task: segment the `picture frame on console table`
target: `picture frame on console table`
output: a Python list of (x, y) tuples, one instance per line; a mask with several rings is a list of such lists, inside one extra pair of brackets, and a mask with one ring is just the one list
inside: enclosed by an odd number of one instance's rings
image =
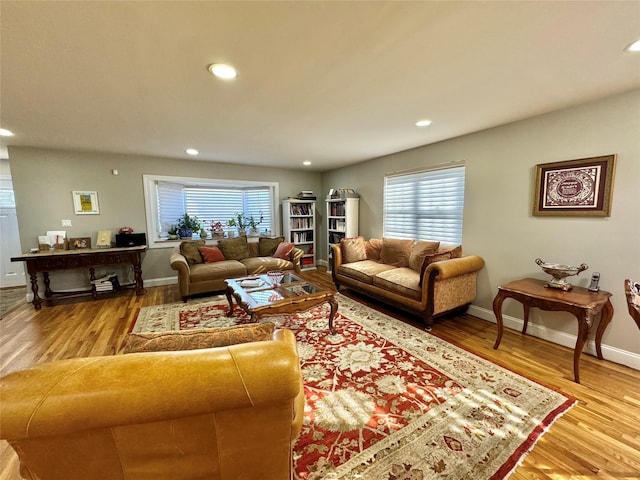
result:
[(536, 172), (532, 215), (537, 216), (586, 216), (605, 217), (610, 216), (616, 160), (616, 154), (611, 155), (541, 164), (536, 165)]
[(96, 215), (100, 213), (99, 208), (97, 192), (95, 191), (72, 191), (74, 207), (74, 211), (76, 215)]

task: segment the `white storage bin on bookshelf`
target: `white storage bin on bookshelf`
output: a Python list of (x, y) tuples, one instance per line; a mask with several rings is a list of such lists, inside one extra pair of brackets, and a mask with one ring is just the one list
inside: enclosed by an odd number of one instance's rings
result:
[(359, 198), (343, 198), (341, 199), (326, 199), (326, 205), (327, 211), (326, 215), (327, 221), (327, 254), (329, 262), (328, 269), (331, 270), (331, 245), (339, 243), (342, 238), (348, 238), (358, 236), (359, 208)]
[(315, 216), (315, 201), (289, 199), (282, 202), (284, 236), (286, 240), (295, 243), (296, 247), (302, 249), (305, 253), (301, 260), (301, 269), (315, 268), (316, 264), (316, 242), (315, 227), (316, 223)]

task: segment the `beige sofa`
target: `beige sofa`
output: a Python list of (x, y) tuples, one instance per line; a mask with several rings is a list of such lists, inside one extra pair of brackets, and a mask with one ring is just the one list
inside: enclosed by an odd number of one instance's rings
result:
[(300, 260), (304, 252), (300, 249), (294, 247), (287, 256), (287, 259), (273, 257), (278, 247), (283, 241), (283, 237), (271, 238), (260, 237), (257, 242), (247, 242), (246, 236), (230, 240), (219, 240), (217, 245), (225, 256), (223, 260), (207, 263), (201, 255), (198, 259), (198, 249), (204, 245), (204, 241), (198, 242), (184, 242), (173, 248), (170, 259), (171, 269), (178, 271), (178, 284), (181, 297), (185, 301), (192, 295), (224, 290), (226, 288), (225, 279), (234, 278), (250, 275), (265, 273), (270, 270), (293, 270), (300, 274)]
[(391, 305), (421, 316), (430, 330), (435, 317), (454, 311), (464, 311), (476, 297), (477, 272), (485, 265), (483, 259), (475, 255), (462, 256), (462, 247), (434, 242), (415, 242), (411, 240), (389, 239), (372, 239), (367, 241), (362, 237), (343, 240), (340, 244), (332, 245), (331, 267), (333, 280), (338, 290), (342, 286), (359, 292)]

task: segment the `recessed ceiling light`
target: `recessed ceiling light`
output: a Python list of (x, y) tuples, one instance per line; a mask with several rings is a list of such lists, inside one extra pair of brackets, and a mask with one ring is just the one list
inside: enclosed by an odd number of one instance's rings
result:
[(222, 79), (232, 79), (237, 76), (237, 72), (232, 66), (224, 64), (210, 64), (208, 70), (215, 76)]
[(432, 121), (427, 119), (423, 119), (425, 120), (421, 120), (417, 121), (415, 125), (419, 127), (425, 127), (431, 125)]
[(305, 166), (309, 166), (313, 163), (310, 161), (304, 161), (303, 164)]
[(634, 53), (640, 52), (640, 40), (638, 40), (625, 47), (625, 51), (629, 52)]
[(10, 132), (12, 131), (6, 129), (0, 128), (0, 136), (7, 137), (14, 136), (13, 132)]
[(186, 148), (186, 153), (190, 155), (195, 156), (199, 154), (199, 151), (193, 148), (188, 148), (187, 150)]

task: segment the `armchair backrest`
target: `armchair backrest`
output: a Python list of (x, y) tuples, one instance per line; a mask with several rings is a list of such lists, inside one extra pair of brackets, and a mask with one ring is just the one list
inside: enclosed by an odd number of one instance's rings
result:
[(7, 375), (0, 379), (0, 437), (9, 441), (18, 454), (22, 476), (27, 479), (59, 480), (162, 479), (286, 479), (291, 477), (292, 444), (301, 429), (304, 400), (299, 361), (292, 332), (287, 329), (274, 332), (274, 340), (198, 350), (144, 353), (64, 360), (43, 364)]

